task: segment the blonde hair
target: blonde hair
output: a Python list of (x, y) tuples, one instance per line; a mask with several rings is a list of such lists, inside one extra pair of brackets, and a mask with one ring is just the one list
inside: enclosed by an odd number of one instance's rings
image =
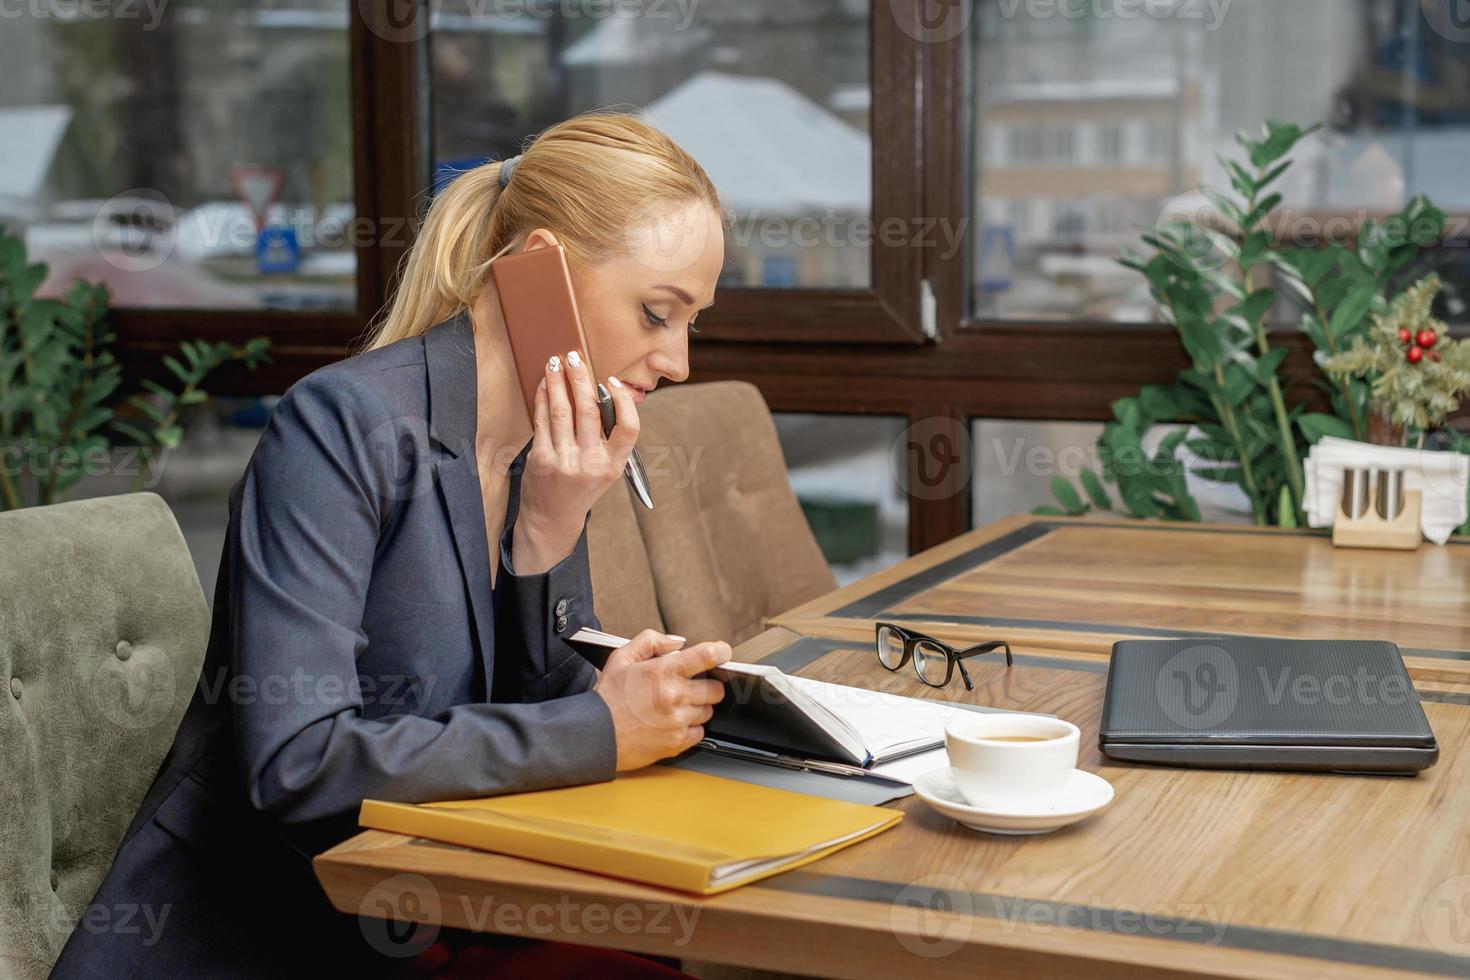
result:
[(522, 153), (506, 188), (500, 188), (501, 161), (489, 162), (462, 173), (434, 199), (421, 231), (405, 259), (387, 314), (379, 318), (364, 349), (374, 349), (415, 335), (471, 306), (486, 285), (490, 262), (511, 248), (530, 230), (547, 227), (565, 247), (572, 266), (592, 263), (629, 247), (626, 230), (651, 217), (658, 208), (704, 201), (726, 220), (716, 189), (701, 166), (666, 135), (629, 113), (592, 111), (554, 125), (534, 138)]

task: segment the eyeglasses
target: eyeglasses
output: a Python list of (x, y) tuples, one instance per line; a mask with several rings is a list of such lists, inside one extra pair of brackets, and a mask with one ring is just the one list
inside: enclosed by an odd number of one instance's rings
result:
[(973, 690), (974, 686), (963, 664), (962, 659), (1000, 649), (1004, 650), (1007, 667), (1012, 666), (1012, 654), (1007, 642), (999, 640), (986, 642), (961, 650), (931, 636), (889, 623), (878, 623), (876, 627), (876, 643), (878, 659), (883, 667), (895, 672), (912, 658), (919, 679), (930, 686), (938, 688), (947, 685), (951, 678), (954, 667), (958, 665), (967, 690)]

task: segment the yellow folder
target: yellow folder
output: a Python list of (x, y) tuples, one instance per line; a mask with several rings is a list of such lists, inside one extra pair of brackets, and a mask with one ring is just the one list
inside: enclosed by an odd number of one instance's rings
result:
[(903, 817), (900, 811), (811, 796), (655, 764), (601, 783), (477, 799), (411, 804), (364, 799), (359, 818), (364, 827), (422, 837), (708, 895), (717, 893), (811, 862), (896, 824)]

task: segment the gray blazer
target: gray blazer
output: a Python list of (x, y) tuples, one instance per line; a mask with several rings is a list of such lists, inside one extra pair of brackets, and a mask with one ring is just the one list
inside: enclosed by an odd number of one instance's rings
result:
[(384, 974), (425, 945), (425, 936), (385, 925), (381, 906), (348, 916), (333, 910), (311, 872), (310, 856), (353, 834), (362, 799), (419, 801), (487, 795), (611, 779), (615, 772), (615, 732), (605, 703), (591, 688), (596, 672), (562, 640), (594, 618), (584, 531), (574, 553), (542, 575), (516, 575), (510, 551), (527, 445), (513, 463), (509, 506), (494, 590), (475, 454), (476, 376), (470, 321), (463, 314), (413, 338), (326, 367), (296, 383), (278, 404), (241, 481), (234, 488), (204, 670), (175, 740), (95, 899), (97, 929), (83, 915), (52, 976), (288, 976), (313, 972)]

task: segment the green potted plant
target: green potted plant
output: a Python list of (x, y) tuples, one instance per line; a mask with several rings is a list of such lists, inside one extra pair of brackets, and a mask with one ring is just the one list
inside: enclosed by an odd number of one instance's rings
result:
[(162, 363), (178, 382), (176, 389), (146, 379), (139, 383), (142, 391), (119, 397), (123, 374), (110, 348), (115, 339), (107, 324), (108, 294), (106, 287), (78, 280), (58, 299), (35, 295), (47, 272), (45, 265), (28, 262), (21, 239), (0, 227), (0, 455), (0, 511), (59, 501), (85, 472), (80, 462), (111, 451), (118, 436), (133, 441), (146, 463), (138, 485), (160, 449), (177, 447), (182, 437), (181, 412), (207, 399), (201, 384), (209, 373), (228, 361), (239, 361), (252, 369), (268, 359), (269, 341), (261, 336), (238, 346), (200, 341), (181, 343), (178, 357), (165, 356)]
[[(1313, 130), (1272, 120), (1257, 134), (1238, 133), (1241, 159), (1221, 158), (1232, 189), (1201, 188), (1219, 216), (1213, 223), (1168, 218), (1142, 239), (1152, 251), (1119, 260), (1144, 276), (1165, 320), (1174, 327), (1191, 363), (1170, 384), (1145, 386), (1138, 395), (1116, 401), (1098, 444), (1102, 473), (1081, 473), (1082, 494), (1064, 477), (1051, 481), (1058, 506), (1036, 507), (1036, 513), (1077, 515), (1113, 506), (1107, 485), (1114, 486), (1127, 514), (1198, 522), (1201, 513), (1187, 486), (1187, 473), (1240, 486), (1255, 523), (1296, 526), (1304, 519), (1302, 459), (1312, 443), (1326, 434), (1367, 440), (1371, 421), (1370, 381), (1351, 372), (1328, 373), (1320, 365), (1353, 348), (1403, 288), (1412, 262), (1442, 237), (1446, 215), (1420, 195), (1387, 220), (1363, 222), (1355, 246), (1289, 247), (1278, 242), (1270, 220), (1283, 199), (1274, 186), (1293, 164), (1288, 155)], [(1267, 325), (1270, 312), (1285, 305), (1297, 311), (1298, 328), (1310, 338), (1330, 412), (1310, 412), (1305, 401), (1291, 398), (1282, 367), (1288, 349), (1273, 344)], [(1144, 439), (1154, 424), (1187, 422), (1151, 453), (1144, 452)], [(1181, 447), (1192, 453), (1193, 466), (1181, 458)]]

